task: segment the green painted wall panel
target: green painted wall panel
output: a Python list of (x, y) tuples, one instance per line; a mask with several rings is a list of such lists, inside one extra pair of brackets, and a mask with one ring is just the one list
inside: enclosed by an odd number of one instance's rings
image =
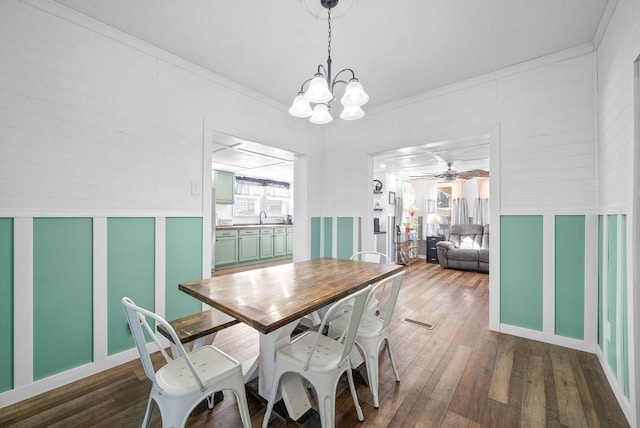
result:
[(178, 283), (202, 279), (202, 257), (203, 233), (202, 218), (166, 218), (166, 244), (165, 295), (166, 301), (165, 318), (171, 320), (179, 318), (202, 310), (202, 303), (178, 289)]
[(603, 238), (604, 216), (600, 215), (598, 218), (598, 344), (601, 350), (604, 351), (604, 319), (603, 296), (603, 288), (605, 283), (604, 278), (604, 272), (603, 268), (604, 262), (603, 246), (602, 248)]
[(0, 392), (13, 389), (13, 384), (14, 374), (13, 370), (14, 364), (13, 356), (14, 352), (14, 312), (13, 307), (14, 295), (13, 291), (14, 283), (14, 263), (13, 250), (14, 246), (13, 225), (13, 218), (0, 218)]
[(611, 334), (608, 341), (604, 340), (607, 347), (608, 363), (613, 372), (617, 374), (617, 354), (616, 350), (617, 346), (616, 332), (618, 327), (616, 318), (617, 292), (617, 260), (618, 256), (617, 251), (617, 215), (608, 215), (606, 219), (607, 223), (608, 233), (606, 237), (607, 241), (608, 253), (605, 262), (608, 270), (607, 283), (607, 287), (605, 291), (607, 294), (607, 305), (608, 321), (610, 325), (610, 330)]
[(337, 217), (337, 258), (348, 259), (354, 254), (353, 244), (354, 224), (354, 219), (351, 217)]
[(542, 259), (543, 249), (543, 216), (501, 216), (500, 243), (500, 317), (502, 323), (541, 331), (543, 318), (542, 297), (543, 284), (542, 277), (543, 263)]
[(37, 380), (92, 362), (93, 358), (93, 305), (92, 218), (35, 218), (33, 223), (33, 378)]
[(584, 257), (585, 251), (585, 217), (577, 215), (555, 216), (555, 333), (559, 335), (584, 340), (584, 287), (585, 279), (584, 275), (585, 263)]
[(112, 355), (131, 348), (135, 346), (122, 308), (121, 299), (125, 296), (129, 297), (138, 305), (151, 311), (155, 311), (155, 218), (108, 218), (107, 223), (107, 244), (108, 308), (108, 354)]
[(621, 220), (622, 224), (621, 239), (623, 240), (622, 245), (622, 249), (623, 253), (618, 256), (621, 257), (622, 291), (622, 318), (623, 322), (622, 331), (623, 344), (622, 349), (623, 354), (622, 358), (623, 382), (623, 390), (626, 397), (630, 398), (629, 381), (629, 358), (628, 341), (629, 335), (627, 305), (627, 278), (626, 274), (627, 270), (626, 235), (626, 215)]
[(311, 224), (310, 241), (311, 245), (310, 258), (312, 259), (316, 259), (320, 258), (321, 250), (321, 219), (318, 217), (311, 217)]
[(323, 257), (333, 257), (332, 249), (333, 250), (333, 217), (324, 217), (324, 240)]

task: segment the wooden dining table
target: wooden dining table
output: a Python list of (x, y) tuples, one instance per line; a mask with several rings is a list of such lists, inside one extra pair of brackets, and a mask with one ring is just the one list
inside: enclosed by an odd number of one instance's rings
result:
[[(258, 393), (267, 400), (270, 394), (276, 351), (289, 342), (292, 333), (300, 319), (369, 285), (375, 283), (404, 269), (401, 265), (385, 264), (330, 258), (322, 258), (288, 264), (268, 267), (207, 278), (201, 280), (179, 284), (180, 290), (209, 305), (245, 323), (260, 332), (260, 343), (259, 354), (252, 367), (245, 376), (246, 382), (258, 376)], [(280, 393), (290, 418), (297, 420), (311, 408), (306, 391), (299, 376), (284, 376), (280, 383)]]

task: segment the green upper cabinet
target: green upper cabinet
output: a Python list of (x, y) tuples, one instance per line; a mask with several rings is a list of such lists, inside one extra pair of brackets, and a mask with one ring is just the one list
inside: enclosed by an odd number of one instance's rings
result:
[(213, 174), (213, 186), (215, 190), (215, 202), (221, 204), (234, 204), (235, 182), (235, 174), (231, 172), (215, 170)]

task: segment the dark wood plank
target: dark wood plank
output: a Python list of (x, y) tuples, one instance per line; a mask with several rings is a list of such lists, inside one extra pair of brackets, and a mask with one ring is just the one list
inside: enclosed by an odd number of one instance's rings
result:
[[(240, 321), (214, 309), (210, 309), (183, 317), (169, 322), (179, 338), (181, 343), (187, 343), (217, 332), (223, 329), (239, 323)], [(158, 325), (157, 330), (168, 339), (171, 340), (170, 334), (162, 325)]]

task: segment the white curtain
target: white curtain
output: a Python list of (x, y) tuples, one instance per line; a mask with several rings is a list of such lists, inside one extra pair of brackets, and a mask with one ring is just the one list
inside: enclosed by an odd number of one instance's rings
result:
[(469, 221), (466, 202), (465, 197), (465, 190), (464, 192), (465, 180), (457, 180), (452, 183), (452, 215), (451, 224), (467, 224)]
[(475, 212), (474, 219), (475, 223), (479, 224), (484, 225), (489, 223), (489, 196), (490, 192), (489, 183), (489, 178), (477, 178), (477, 185), (478, 187)]
[(235, 193), (238, 195), (253, 196), (263, 196), (263, 191), (265, 196), (269, 197), (290, 198), (290, 184), (286, 182), (280, 182), (271, 180), (261, 179), (250, 177), (236, 177)]
[(438, 185), (436, 181), (426, 182), (426, 194), (425, 213), (423, 221), (427, 223), (423, 228), (423, 239), (426, 240), (427, 236), (435, 236), (437, 233), (438, 225), (440, 221), (437, 217), (437, 205)]
[(257, 182), (253, 180), (242, 177), (236, 177), (235, 194), (239, 195), (252, 196), (262, 196), (262, 184)]

